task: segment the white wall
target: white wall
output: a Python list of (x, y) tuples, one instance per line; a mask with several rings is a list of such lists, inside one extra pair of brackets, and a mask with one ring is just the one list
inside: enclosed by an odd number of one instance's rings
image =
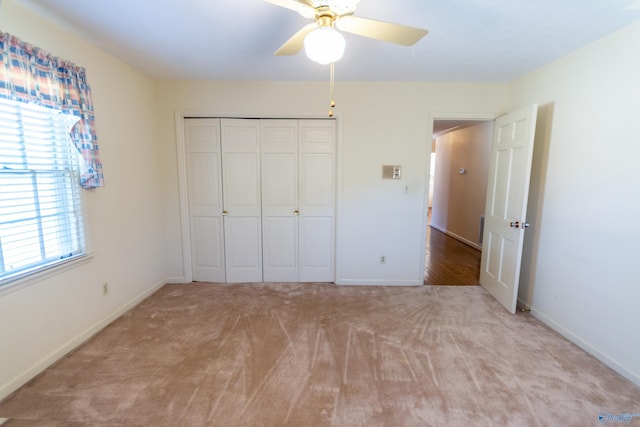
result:
[[(493, 120), (452, 131), (436, 138), (436, 163), (435, 167), (433, 204), (431, 223), (433, 227), (469, 244), (477, 248), (482, 249), (479, 241), (480, 229), (480, 217), (484, 214), (488, 179), (488, 174), (493, 127)], [(461, 168), (466, 169), (464, 174), (458, 173)]]
[(637, 52), (640, 45), (640, 21), (511, 83), (509, 87), (511, 109), (533, 103), (540, 104), (528, 216), (533, 227), (527, 232), (519, 298), (531, 307), (534, 314), (640, 386), (640, 276), (638, 272), (640, 233), (640, 199), (640, 56)]
[[(337, 277), (341, 284), (395, 284), (418, 285), (423, 283), (425, 212), (428, 176), (428, 156), (431, 146), (431, 118), (434, 113), (460, 114), (465, 113), (496, 115), (504, 111), (506, 103), (506, 85), (496, 84), (366, 83), (338, 82), (336, 86), (336, 112), (340, 128), (339, 155)], [(326, 83), (207, 82), (158, 81), (160, 135), (166, 162), (167, 223), (169, 227), (167, 263), (171, 280), (180, 281), (183, 275), (174, 111), (245, 116), (326, 116), (328, 100)], [(381, 167), (386, 164), (402, 166), (402, 180), (381, 180)], [(387, 257), (384, 265), (379, 264), (380, 255)]]
[[(96, 117), (96, 126), (107, 187), (83, 192), (85, 203), (86, 234), (94, 257), (87, 262), (43, 279), (30, 282), (10, 291), (0, 290), (0, 398), (5, 396), (122, 312), (126, 308), (162, 284), (166, 276), (164, 242), (164, 221), (160, 153), (156, 145), (155, 85), (150, 79), (20, 6), (11, 0), (3, 0), (0, 11), (0, 29), (43, 48), (53, 54), (85, 67), (92, 90)], [(109, 282), (110, 294), (103, 298), (101, 289), (104, 282)]]

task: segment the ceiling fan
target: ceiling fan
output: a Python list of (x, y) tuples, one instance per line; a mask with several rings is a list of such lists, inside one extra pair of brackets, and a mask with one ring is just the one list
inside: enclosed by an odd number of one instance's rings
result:
[(416, 43), (429, 32), (425, 29), (412, 27), (354, 16), (358, 0), (264, 0), (272, 4), (296, 11), (304, 17), (315, 21), (303, 27), (281, 46), (274, 54), (280, 56), (295, 55), (304, 47), (307, 54), (311, 59), (322, 64), (331, 64), (341, 58), (345, 47), (344, 37), (337, 31), (336, 27), (341, 31), (379, 40), (390, 42), (406, 46), (410, 46)]

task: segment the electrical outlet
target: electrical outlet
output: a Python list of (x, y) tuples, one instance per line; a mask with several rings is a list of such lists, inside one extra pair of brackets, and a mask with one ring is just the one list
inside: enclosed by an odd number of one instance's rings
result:
[(107, 296), (109, 293), (109, 285), (106, 281), (102, 286), (102, 294), (103, 296)]
[(380, 264), (385, 264), (386, 260), (386, 256), (382, 255), (381, 257), (380, 255)]

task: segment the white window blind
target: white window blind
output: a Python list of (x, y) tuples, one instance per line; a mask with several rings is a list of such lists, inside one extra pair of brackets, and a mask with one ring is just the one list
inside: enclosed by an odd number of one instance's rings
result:
[(55, 110), (0, 98), (0, 286), (18, 277), (49, 267), (85, 252), (82, 210), (78, 180), (78, 151), (69, 136), (70, 129), (77, 122), (77, 118)]

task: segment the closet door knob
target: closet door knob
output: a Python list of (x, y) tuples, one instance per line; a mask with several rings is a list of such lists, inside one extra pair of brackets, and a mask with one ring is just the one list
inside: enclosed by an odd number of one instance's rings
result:
[(222, 214), (223, 216), (227, 216), (228, 215), (228, 211), (224, 210), (223, 210)]
[(298, 211), (297, 209), (293, 211), (294, 216), (298, 216), (299, 214), (299, 209)]

